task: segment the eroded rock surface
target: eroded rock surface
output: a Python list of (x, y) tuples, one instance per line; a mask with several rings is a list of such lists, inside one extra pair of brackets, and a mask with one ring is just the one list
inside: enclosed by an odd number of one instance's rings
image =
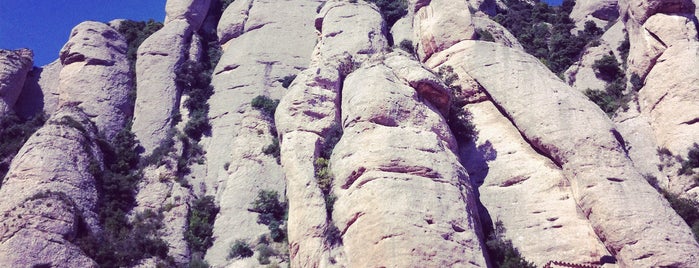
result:
[(250, 101), (260, 94), (278, 100), (286, 93), (280, 82), (285, 76), (296, 75), (300, 71), (307, 68), (317, 37), (314, 28), (314, 16), (322, 1), (306, 0), (285, 1), (284, 8), (280, 8), (277, 1), (250, 0), (233, 2), (223, 14), (218, 30), (224, 53), (214, 71), (212, 82), (215, 94), (209, 99), (210, 110), (209, 115), (212, 128), (212, 138), (205, 137), (201, 142), (207, 152), (206, 173), (203, 184), (207, 194), (215, 195), (221, 209), (214, 225), (214, 245), (207, 251), (206, 260), (213, 266), (247, 267), (257, 265), (255, 259), (227, 260), (230, 246), (239, 239), (254, 245), (262, 234), (269, 233), (268, 227), (257, 223), (257, 214), (248, 210), (260, 190), (274, 190), (284, 197), (285, 175), (274, 156), (263, 154), (262, 149), (273, 143), (274, 128), (272, 118), (251, 107)]
[[(379, 63), (374, 65), (361, 68), (348, 76), (343, 87), (342, 96), (342, 121), (344, 133), (333, 154), (331, 164), (334, 175), (333, 191), (337, 197), (333, 213), (333, 218), (342, 235), (348, 267), (383, 266), (437, 266), (442, 267), (467, 266), (486, 267), (479, 234), (480, 226), (475, 210), (476, 202), (467, 175), (453, 151), (453, 138), (446, 126), (446, 122), (436, 109), (435, 105), (422, 98), (416, 89), (402, 83), (391, 68)], [(355, 144), (362, 144), (362, 149), (357, 148)]]
[(204, 20), (210, 4), (209, 0), (200, 1), (184, 0), (169, 0), (166, 4), (166, 12), (167, 16), (164, 27), (147, 38), (138, 49), (136, 65), (137, 95), (134, 111), (133, 131), (138, 138), (147, 155), (167, 137), (167, 132), (174, 126), (179, 110), (182, 94), (182, 90), (175, 81), (177, 68), (189, 59), (191, 44), (197, 44), (197, 37), (193, 35), (199, 28)]
[(47, 114), (52, 114), (58, 109), (59, 95), (59, 83), (62, 66), (59, 58), (57, 60), (40, 68), (36, 68), (29, 73), (23, 89), (17, 102), (15, 108), (16, 113), (23, 117), (30, 117), (44, 111)]
[[(580, 93), (569, 88), (535, 58), (523, 52), (486, 42), (466, 41), (431, 59), (428, 65), (435, 67), (444, 64), (459, 68), (478, 81), (523, 135), (534, 147), (562, 167), (565, 176), (570, 180), (575, 200), (599, 237), (616, 257), (621, 266), (664, 266), (693, 267), (699, 264), (699, 247), (688, 227), (654, 188), (649, 185), (633, 166), (626, 154), (623, 140), (604, 113)], [(630, 217), (644, 221), (642, 226), (625, 224), (625, 220)], [(538, 104), (537, 108), (530, 106), (534, 101)], [(536, 81), (527, 77), (538, 77)]]
[(14, 51), (0, 49), (0, 116), (3, 116), (13, 110), (14, 105), (22, 91), (27, 75), (32, 68), (33, 64), (33, 54), (31, 50), (26, 49), (22, 49)]
[(35, 267), (41, 265), (64, 267), (98, 267), (74, 242), (79, 237), (100, 231), (96, 207), (98, 196), (91, 168), (99, 168), (102, 156), (95, 142), (97, 130), (89, 120), (88, 116), (75, 106), (61, 108), (50, 120), (27, 141), (13, 161), (0, 193), (4, 198), (0, 205), (2, 228), (0, 228), (0, 265), (7, 267)]
[(123, 127), (131, 114), (131, 106), (128, 95), (133, 86), (129, 74), (129, 64), (126, 57), (127, 47), (125, 39), (115, 30), (106, 24), (98, 22), (83, 22), (75, 27), (71, 32), (71, 36), (60, 52), (60, 59), (63, 66), (60, 73), (58, 106), (62, 106), (75, 103), (87, 114), (96, 125), (100, 133), (109, 139), (115, 136)]
[(602, 258), (611, 255), (597, 236), (584, 215), (579, 211), (569, 182), (561, 169), (549, 159), (537, 152), (490, 100), (466, 105), (478, 132), (477, 140), (461, 147), (462, 160), (474, 184), (478, 186), (479, 198), (493, 222), (500, 221), (505, 228), (505, 235), (526, 259), (541, 267), (550, 261), (559, 261), (581, 264), (599, 264)]

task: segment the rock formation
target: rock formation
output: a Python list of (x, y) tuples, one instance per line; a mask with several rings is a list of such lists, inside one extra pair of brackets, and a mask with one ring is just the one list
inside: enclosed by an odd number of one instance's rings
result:
[(43, 266), (76, 267), (99, 267), (75, 243), (78, 238), (102, 230), (98, 223), (96, 206), (98, 197), (93, 172), (99, 172), (102, 156), (95, 142), (97, 131), (87, 115), (76, 106), (63, 106), (46, 124), (29, 139), (15, 158), (1, 190), (4, 200), (0, 205), (3, 226), (0, 237), (0, 265), (8, 267), (32, 267)]
[(57, 60), (42, 67), (36, 68), (29, 73), (23, 89), (16, 104), (15, 110), (19, 116), (26, 117), (30, 117), (38, 113), (43, 112), (47, 114), (52, 114), (58, 109), (59, 95), (59, 82), (62, 65), (59, 58)]
[[(0, 117), (13, 112), (25, 119), (44, 111), (52, 117), (16, 153), (0, 151), (11, 165), (0, 190), (0, 267), (109, 267), (102, 257), (84, 247), (87, 240), (102, 237), (115, 240), (114, 229), (98, 210), (108, 201), (126, 201), (118, 215), (125, 225), (123, 238), (139, 235), (153, 248), (137, 252), (127, 267), (175, 266), (248, 267), (271, 266), (316, 267), (497, 267), (503, 246), (521, 266), (572, 263), (577, 266), (648, 267), (699, 267), (699, 246), (689, 225), (697, 226), (691, 213), (699, 214), (699, 193), (690, 148), (699, 141), (699, 71), (699, 39), (695, 4), (690, 0), (577, 1), (570, 15), (578, 32), (590, 20), (605, 30), (599, 38), (586, 45), (574, 64), (560, 78), (523, 48), (531, 49), (531, 41), (497, 23), (506, 15), (507, 3), (495, 0), (409, 0), (406, 7), (384, 1), (266, 0), (211, 1), (167, 0), (164, 27), (146, 39), (138, 49), (134, 70), (130, 70), (126, 40), (114, 29), (126, 21), (79, 23), (54, 63), (31, 70), (31, 52), (0, 50)], [(617, 109), (611, 118), (581, 92), (610, 86), (594, 62), (613, 54), (628, 81), (616, 83), (629, 107)], [(190, 75), (211, 78), (212, 95), (205, 101), (186, 87), (182, 72), (194, 62), (207, 66)], [(129, 160), (113, 163), (113, 150), (134, 144), (116, 139), (129, 123), (145, 152)], [(211, 127), (195, 138), (186, 129), (195, 117)], [(258, 207), (264, 194), (279, 196), (272, 202), (276, 215), (270, 216)], [(135, 231), (144, 213), (157, 213), (149, 230)], [(198, 219), (203, 197), (217, 216)], [(405, 15), (389, 28), (385, 20), (395, 10)], [(191, 98), (205, 110), (191, 113)], [(124, 196), (105, 198), (103, 188)], [(624, 47), (626, 33), (631, 44), (627, 59)], [(106, 184), (101, 174), (116, 175)], [(136, 89), (135, 104), (128, 96)], [(673, 210), (681, 200), (684, 210)]]
[(4, 116), (14, 109), (13, 108), (22, 90), (28, 72), (32, 69), (33, 59), (33, 53), (27, 49), (15, 50), (17, 51), (0, 50), (0, 116)]
[(95, 123), (100, 133), (108, 139), (113, 138), (116, 133), (123, 128), (131, 114), (132, 107), (129, 101), (129, 93), (132, 88), (132, 82), (129, 76), (129, 64), (126, 58), (127, 44), (123, 37), (115, 30), (106, 24), (97, 22), (83, 22), (75, 27), (71, 32), (71, 36), (60, 52), (60, 59), (63, 66), (61, 70), (58, 89), (59, 93), (58, 107), (63, 106), (69, 103), (76, 103)]
[(166, 138), (168, 132), (175, 123), (175, 117), (179, 112), (182, 90), (175, 81), (176, 75), (175, 71), (188, 57), (191, 43), (196, 39), (193, 35), (199, 28), (204, 20), (210, 1), (171, 0), (166, 3), (166, 11), (167, 19), (164, 27), (146, 39), (139, 48), (137, 54), (136, 70), (137, 96), (134, 112), (133, 131), (137, 136), (147, 155)]
[[(625, 152), (623, 139), (604, 114), (581, 94), (574, 91), (559, 80), (535, 59), (525, 53), (497, 45), (473, 41), (461, 43), (442, 53), (439, 58), (431, 58), (428, 66), (450, 65), (462, 70), (478, 82), (529, 142), (534, 147), (562, 168), (564, 173), (571, 183), (574, 198), (596, 233), (622, 265), (639, 266), (679, 265), (688, 267), (695, 266), (698, 260), (699, 247), (689, 229), (683, 221), (633, 167)], [(643, 218), (645, 223), (644, 228), (629, 228), (622, 220), (633, 215), (636, 219)], [(535, 100), (542, 106), (534, 110), (528, 104)], [(538, 77), (536, 81), (528, 80), (524, 77)], [(527, 80), (532, 85), (519, 87)]]
[(212, 82), (214, 93), (209, 101), (210, 109), (209, 116), (212, 128), (212, 136), (203, 138), (201, 142), (207, 152), (206, 173), (203, 184), (207, 194), (215, 195), (220, 207), (220, 213), (214, 225), (215, 244), (207, 251), (206, 261), (215, 266), (223, 266), (233, 261), (231, 265), (239, 267), (256, 266), (256, 259), (226, 260), (229, 250), (235, 240), (243, 240), (254, 245), (261, 235), (269, 232), (267, 227), (257, 223), (257, 214), (248, 210), (260, 190), (273, 190), (283, 195), (285, 187), (285, 174), (274, 157), (263, 153), (262, 149), (273, 143), (274, 119), (250, 107), (251, 100), (260, 94), (273, 99), (281, 99), (285, 91), (280, 82), (284, 77), (294, 75), (307, 67), (317, 36), (314, 30), (314, 16), (322, 1), (308, 0), (286, 1), (282, 9), (277, 2), (256, 0), (233, 1), (224, 12), (218, 27), (218, 33), (224, 52), (214, 71)]

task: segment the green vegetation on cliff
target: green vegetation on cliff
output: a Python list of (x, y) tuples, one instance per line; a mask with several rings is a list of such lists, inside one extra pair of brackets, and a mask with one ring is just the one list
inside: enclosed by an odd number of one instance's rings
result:
[(9, 168), (11, 161), (31, 135), (45, 123), (47, 116), (42, 113), (37, 115), (32, 118), (24, 120), (12, 113), (7, 115), (0, 117), (0, 186), (1, 186), (5, 176), (9, 170)]
[(591, 41), (595, 40), (603, 32), (593, 23), (586, 23), (584, 30), (575, 35), (570, 32), (575, 26), (569, 15), (575, 4), (573, 0), (564, 0), (560, 7), (552, 7), (541, 1), (535, 0), (533, 5), (521, 0), (503, 0), (508, 7), (508, 10), (499, 10), (497, 15), (493, 19), (508, 29), (519, 41), (528, 53), (538, 58), (551, 69), (554, 73), (561, 74), (577, 60), (584, 47)]

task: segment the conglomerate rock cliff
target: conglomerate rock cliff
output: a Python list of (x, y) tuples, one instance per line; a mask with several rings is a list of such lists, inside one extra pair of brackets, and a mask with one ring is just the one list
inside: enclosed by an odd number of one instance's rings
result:
[[(440, 0), (372, 1), (312, 0), (168, 0), (163, 27), (139, 45), (134, 63), (129, 60), (129, 41), (118, 20), (113, 23), (85, 22), (76, 26), (54, 63), (32, 69), (31, 51), (0, 51), (0, 118), (28, 118), (43, 112), (51, 117), (34, 135), (9, 128), (0, 135), (28, 135), (18, 152), (0, 151), (12, 163), (0, 189), (0, 267), (201, 267), (497, 267), (505, 260), (525, 268), (563, 262), (583, 267), (698, 267), (699, 191), (696, 186), (699, 163), (699, 99), (699, 41), (695, 4), (690, 0), (593, 0), (565, 1), (571, 31), (594, 35), (564, 70), (553, 74), (547, 61), (528, 54), (529, 40), (504, 25), (512, 1), (456, 1)], [(98, 237), (132, 237), (133, 246), (86, 248), (88, 239)], [(609, 111), (589, 91), (605, 89), (618, 86), (619, 106)], [(618, 70), (613, 82), (600, 66), (604, 59)], [(119, 148), (123, 154), (140, 156), (122, 159), (112, 153)], [(515, 1), (543, 8), (544, 3)], [(128, 256), (128, 260), (109, 259), (111, 255)], [(136, 137), (139, 151), (126, 138)], [(109, 202), (123, 202), (117, 207), (104, 206)], [(113, 212), (123, 219), (104, 218)]]

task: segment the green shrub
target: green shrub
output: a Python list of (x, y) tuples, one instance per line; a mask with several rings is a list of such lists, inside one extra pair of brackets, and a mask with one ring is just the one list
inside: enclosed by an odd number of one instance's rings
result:
[(413, 44), (412, 41), (404, 39), (399, 44), (399, 48), (409, 53), (409, 54), (413, 54), (415, 53), (415, 49)]
[(630, 82), (634, 91), (638, 91), (643, 87), (644, 83), (643, 81), (638, 74), (634, 73), (632, 73), (630, 78)]
[(485, 29), (477, 28), (476, 27), (476, 31), (478, 38), (478, 40), (491, 42), (495, 42), (495, 40), (492, 34), (486, 30)]
[(278, 81), (282, 83), (282, 87), (287, 88), (288, 88), (295, 79), (298, 76), (296, 75), (288, 75)]
[(630, 44), (628, 32), (625, 32), (625, 36), (624, 40), (620, 43), (617, 49), (619, 51), (623, 66), (626, 68), (630, 49)]
[(497, 14), (493, 19), (506, 28), (516, 37), (528, 53), (542, 60), (554, 73), (561, 74), (575, 62), (586, 45), (596, 39), (601, 32), (594, 24), (586, 25), (585, 29), (576, 35), (570, 34), (575, 25), (569, 15), (575, 3), (571, 0), (564, 1), (560, 7), (552, 7), (543, 2), (537, 1), (532, 4), (522, 0), (505, 0), (508, 9), (499, 9)]
[(251, 101), (251, 103), (252, 107), (260, 111), (265, 115), (273, 119), (277, 107), (279, 103), (279, 100), (273, 100), (266, 96), (260, 95), (256, 97)]
[(393, 25), (398, 20), (404, 16), (408, 13), (408, 2), (405, 0), (367, 0), (367, 2), (375, 3), (379, 8), (381, 14), (384, 19), (387, 23), (389, 30)]
[(328, 195), (331, 190), (333, 180), (329, 166), (329, 160), (321, 157), (316, 159), (315, 164), (315, 176), (319, 187), (322, 191), (324, 195)]
[(256, 199), (251, 203), (251, 207), (248, 211), (259, 213), (257, 222), (261, 224), (268, 225), (273, 221), (282, 221), (286, 212), (285, 204), (279, 201), (279, 194), (275, 191), (264, 190), (260, 190)]
[(141, 260), (145, 258), (157, 256), (163, 259), (167, 259), (168, 246), (165, 241), (157, 237), (157, 230), (162, 228), (163, 214), (148, 210), (144, 212), (137, 214), (133, 222), (129, 222), (115, 230), (113, 225), (106, 225), (107, 227), (103, 233), (79, 237), (76, 243), (84, 252), (102, 267), (128, 267), (133, 266)]
[(438, 73), (442, 78), (447, 86), (449, 86), (452, 90), (452, 100), (447, 121), (448, 124), (455, 137), (467, 141), (474, 139), (477, 135), (477, 131), (475, 126), (472, 122), (472, 116), (468, 111), (463, 108), (466, 103), (462, 101), (458, 95), (461, 91), (460, 87), (457, 83), (459, 79), (458, 75), (453, 72), (453, 68), (450, 66), (441, 66)]
[(9, 170), (10, 162), (33, 133), (37, 130), (46, 122), (47, 116), (42, 113), (26, 120), (21, 119), (13, 113), (0, 117), (0, 186), (5, 176)]
[(184, 106), (189, 110), (189, 120), (185, 126), (184, 132), (195, 141), (199, 141), (204, 134), (210, 134), (211, 128), (208, 119), (208, 115), (209, 109), (208, 100), (213, 94), (213, 88), (210, 84), (211, 80), (211, 67), (201, 62), (190, 61), (185, 62), (175, 70), (176, 76), (175, 80), (177, 84), (188, 97), (184, 102)]
[(694, 143), (692, 148), (688, 151), (688, 154), (687, 159), (683, 160), (681, 164), (681, 167), (679, 171), (679, 175), (681, 175), (685, 174), (689, 175), (693, 174), (693, 173), (692, 169), (697, 168), (699, 167), (699, 144), (695, 143)]
[(254, 253), (248, 244), (242, 240), (236, 240), (232, 246), (229, 252), (228, 258), (230, 259), (241, 258), (247, 258), (253, 256)]
[(190, 268), (209, 268), (210, 266), (207, 262), (200, 257), (198, 256), (193, 256), (190, 261), (187, 267)]
[(267, 225), (270, 231), (273, 241), (280, 242), (286, 238), (286, 231), (281, 228), (284, 224), (287, 211), (286, 203), (280, 202), (278, 193), (276, 191), (260, 190), (255, 200), (251, 204), (249, 211), (258, 213), (257, 223)]
[(486, 247), (490, 258), (495, 267), (508, 268), (535, 268), (536, 266), (522, 257), (518, 250), (513, 246), (511, 241), (504, 238), (505, 229), (501, 221), (498, 220), (495, 225), (495, 229), (486, 243)]
[(616, 59), (614, 55), (608, 54), (602, 57), (601, 59), (597, 60), (593, 63), (592, 67), (595, 71), (597, 76), (606, 81), (609, 82), (613, 81), (623, 75), (623, 70), (621, 70), (620, 65)]
[(595, 103), (606, 113), (611, 117), (621, 108), (625, 110), (628, 109), (628, 102), (632, 99), (631, 95), (624, 94), (626, 86), (626, 79), (624, 73), (615, 57), (613, 55), (609, 54), (594, 62), (593, 66), (592, 66), (596, 73), (596, 75), (607, 82), (604, 90), (591, 90), (589, 89), (584, 92), (589, 99)]
[(684, 198), (661, 189), (661, 192), (668, 201), (670, 205), (681, 218), (691, 227), (695, 237), (695, 240), (699, 241), (699, 202), (695, 201), (691, 199)]
[(269, 258), (276, 255), (276, 252), (271, 248), (267, 245), (263, 244), (259, 244), (256, 248), (258, 252), (258, 260), (259, 264), (264, 265), (270, 264), (271, 262)]
[(273, 137), (272, 143), (269, 145), (263, 148), (262, 151), (264, 154), (272, 156), (276, 159), (279, 164), (280, 160), (280, 146), (279, 141), (277, 137)]
[(216, 215), (219, 211), (219, 208), (215, 204), (213, 196), (204, 196), (193, 201), (190, 208), (188, 219), (188, 228), (185, 234), (185, 239), (193, 252), (203, 254), (213, 243), (212, 234), (213, 236), (213, 226)]
[(104, 155), (104, 171), (99, 163), (93, 160), (90, 165), (90, 171), (95, 178), (99, 197), (97, 205), (99, 213), (99, 219), (105, 231), (96, 234), (88, 233), (86, 229), (79, 231), (76, 243), (85, 253), (103, 267), (119, 267), (132, 266), (142, 259), (155, 256), (166, 259), (168, 250), (168, 246), (165, 241), (159, 238), (157, 232), (162, 227), (163, 213), (149, 210), (139, 213), (130, 221), (126, 216), (126, 212), (130, 211), (135, 205), (135, 195), (138, 182), (142, 176), (138, 165), (139, 157), (136, 148), (138, 144), (133, 134), (128, 127), (118, 132), (113, 139), (109, 141), (101, 137), (96, 141)]

